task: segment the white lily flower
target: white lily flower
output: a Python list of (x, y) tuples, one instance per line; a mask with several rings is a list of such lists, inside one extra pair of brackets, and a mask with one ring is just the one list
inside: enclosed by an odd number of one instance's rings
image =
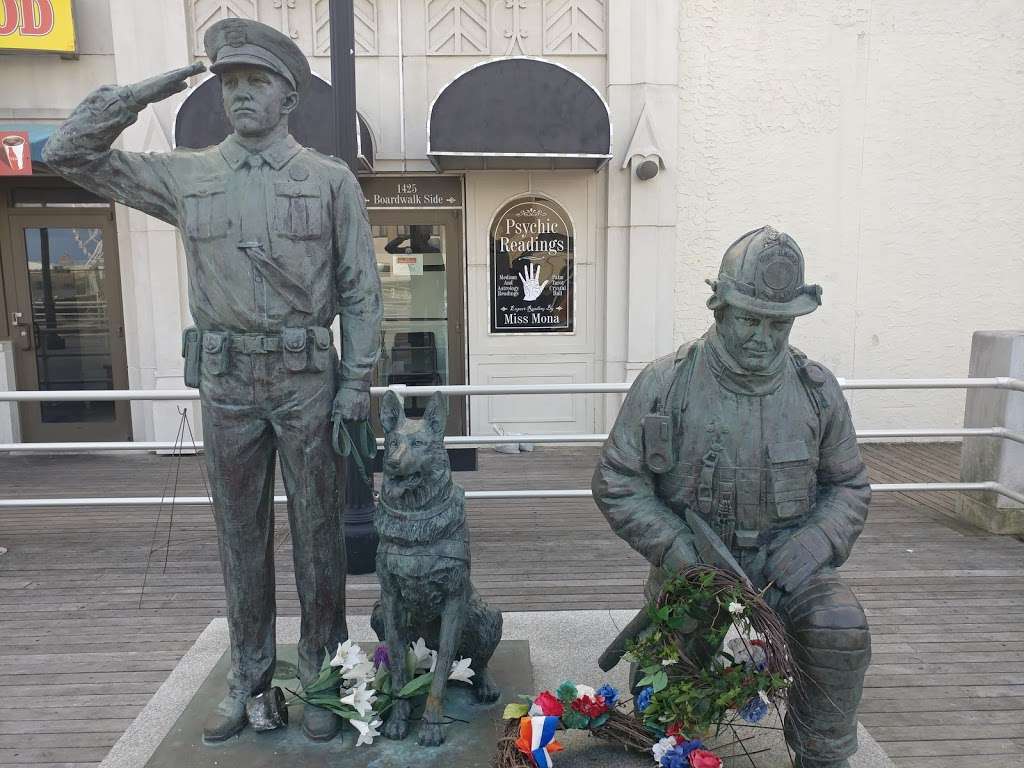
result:
[(349, 670), (366, 661), (367, 657), (358, 644), (350, 640), (347, 640), (343, 643), (339, 644), (338, 649), (334, 657), (330, 663), (331, 667), (340, 667), (344, 670)]
[(661, 661), (661, 665), (666, 667), (674, 664), (677, 662), (673, 659), (664, 659)]
[(453, 680), (470, 683), (475, 673), (470, 667), (472, 660), (471, 658), (465, 658), (453, 663), (449, 676), (449, 680)]
[(586, 696), (593, 698), (597, 695), (595, 689), (589, 686), (581, 684), (577, 684), (576, 688), (577, 690), (577, 698), (581, 697)]
[(420, 637), (412, 644), (411, 649), (416, 661), (416, 671), (433, 670), (436, 663), (436, 651), (432, 650), (427, 647), (424, 639)]
[(376, 698), (375, 692), (371, 689), (368, 690), (365, 683), (361, 683), (352, 689), (349, 694), (340, 700), (342, 704), (347, 704), (357, 711), (361, 718), (365, 718), (372, 710), (372, 705)]
[(758, 695), (761, 700), (764, 704), (769, 705), (770, 703), (770, 699), (763, 690), (759, 690)]
[(360, 732), (355, 746), (368, 745), (372, 744), (375, 737), (380, 735), (379, 729), (382, 724), (381, 720), (376, 718), (369, 721), (357, 720), (352, 720), (348, 721)]
[(658, 741), (652, 748), (652, 753), (655, 763), (660, 765), (663, 757), (674, 748), (678, 745), (675, 737), (671, 736), (666, 736)]
[(733, 601), (729, 603), (728, 609), (730, 613), (735, 616), (741, 616), (744, 612), (744, 607), (741, 603)]
[(376, 677), (376, 669), (372, 661), (367, 660), (359, 663), (350, 669), (343, 668), (342, 678), (346, 681), (350, 681), (356, 684), (365, 683), (372, 680)]

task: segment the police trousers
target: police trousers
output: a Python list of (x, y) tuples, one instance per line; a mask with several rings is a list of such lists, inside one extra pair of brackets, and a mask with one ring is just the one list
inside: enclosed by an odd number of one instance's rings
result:
[(337, 356), (331, 349), (332, 363), (322, 371), (289, 371), (281, 351), (248, 353), (233, 351), (229, 358), (202, 364), (200, 383), (206, 464), (210, 482), (227, 603), (231, 664), (228, 681), (232, 695), (253, 695), (269, 687), (276, 663), (274, 536), (274, 489), (275, 459), (278, 454), (287, 495), (295, 577), (301, 611), (298, 665), (300, 681), (306, 685), (317, 677), (326, 652), (348, 637), (345, 615), (346, 562), (339, 477), (340, 463), (331, 446), (331, 414), (335, 392)]

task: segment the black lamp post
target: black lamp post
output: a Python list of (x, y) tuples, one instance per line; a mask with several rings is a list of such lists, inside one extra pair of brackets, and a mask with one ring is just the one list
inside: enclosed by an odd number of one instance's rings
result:
[[(336, 156), (347, 162), (354, 174), (357, 170), (356, 161), (357, 150), (356, 135), (357, 126), (355, 84), (354, 25), (353, 0), (330, 0), (331, 76), (333, 99), (333, 116)], [(377, 537), (373, 526), (374, 504), (371, 491), (362, 481), (354, 460), (350, 457), (345, 460), (343, 509), (348, 571), (351, 575), (374, 572)]]

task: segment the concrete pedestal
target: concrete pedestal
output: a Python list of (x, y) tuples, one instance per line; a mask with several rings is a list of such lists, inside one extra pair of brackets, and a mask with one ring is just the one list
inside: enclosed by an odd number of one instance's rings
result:
[[(961, 480), (965, 482), (996, 481), (1013, 490), (1024, 493), (1024, 444), (998, 437), (964, 438), (961, 460)], [(1010, 377), (1024, 379), (1024, 331), (977, 331), (973, 336), (969, 375), (973, 377)], [(1024, 392), (996, 389), (972, 389), (967, 392), (964, 427), (984, 427), (1001, 426), (1018, 433), (1024, 433)], [(993, 492), (960, 494), (956, 509), (959, 517), (990, 532), (1004, 534), (1024, 534), (1024, 506)]]
[[(369, 747), (354, 748), (353, 729), (344, 730), (345, 737), (325, 745), (307, 742), (294, 723), (286, 732), (250, 733), (218, 746), (204, 746), (198, 738), (201, 726), (200, 711), (224, 689), (223, 664), (228, 639), (225, 619), (213, 620), (98, 768), (217, 766), (221, 768), (269, 766), (352, 766), (356, 768), (464, 768), (471, 767), (490, 768), (500, 716), (505, 702), (517, 700), (518, 695), (554, 688), (566, 678), (596, 687), (606, 681), (624, 691), (626, 684), (625, 663), (605, 675), (596, 667), (596, 659), (623, 625), (633, 617), (634, 611), (556, 611), (505, 614), (504, 639), (492, 667), (503, 690), (502, 700), (489, 708), (473, 703), (467, 690), (454, 690), (446, 703), (447, 712), (474, 723), (449, 725), (449, 744), (437, 750), (420, 750), (413, 735), (400, 746), (383, 739)], [(632, 755), (579, 731), (558, 735), (567, 750), (556, 756), (556, 768), (649, 768), (653, 763), (649, 755)], [(771, 749), (756, 756), (756, 768), (787, 768), (791, 765), (784, 743), (776, 731), (760, 730), (771, 744), (747, 745), (750, 750)], [(851, 768), (894, 768), (882, 749), (861, 726), (858, 752), (851, 760)], [(297, 641), (299, 619), (278, 619), (277, 636), (281, 648)], [(351, 616), (348, 622), (352, 638), (361, 641), (374, 641), (367, 616)], [(751, 768), (745, 757), (725, 761), (726, 768)], [(256, 744), (264, 754), (257, 760), (240, 746)], [(178, 759), (168, 762), (160, 750), (175, 750)], [(295, 746), (304, 750), (299, 758), (292, 750)], [(724, 755), (736, 752), (735, 747), (721, 750)]]

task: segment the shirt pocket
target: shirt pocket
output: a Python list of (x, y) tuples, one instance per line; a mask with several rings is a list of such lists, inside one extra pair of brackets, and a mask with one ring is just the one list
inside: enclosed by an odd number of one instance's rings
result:
[(767, 448), (768, 458), (767, 499), (769, 516), (772, 521), (794, 521), (807, 515), (810, 510), (810, 496), (813, 466), (809, 450), (804, 440), (790, 442), (769, 444)]
[(306, 183), (281, 181), (275, 183), (275, 193), (274, 216), (275, 232), (290, 239), (301, 240), (320, 239), (323, 228), (323, 220), (321, 190), (318, 185)]
[(226, 186), (221, 182), (198, 182), (193, 189), (184, 194), (184, 230), (187, 237), (197, 240), (210, 240), (226, 236), (229, 228), (226, 203)]

